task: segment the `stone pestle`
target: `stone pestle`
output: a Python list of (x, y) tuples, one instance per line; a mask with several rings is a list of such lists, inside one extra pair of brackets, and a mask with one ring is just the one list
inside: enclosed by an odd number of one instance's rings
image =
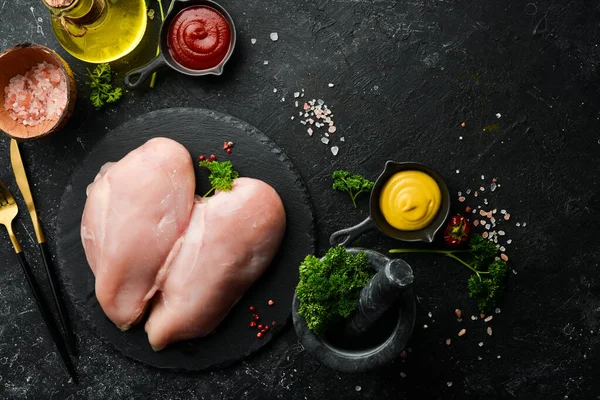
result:
[(400, 259), (396, 259), (388, 261), (384, 268), (380, 269), (361, 291), (358, 301), (357, 309), (349, 318), (346, 323), (344, 335), (347, 339), (351, 339), (358, 338), (369, 330), (369, 329), (396, 301), (413, 281), (414, 277), (411, 267), (404, 261)]

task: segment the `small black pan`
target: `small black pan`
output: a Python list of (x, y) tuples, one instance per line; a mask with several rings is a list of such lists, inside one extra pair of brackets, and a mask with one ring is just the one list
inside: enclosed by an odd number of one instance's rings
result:
[[(370, 200), (370, 216), (358, 225), (332, 233), (329, 243), (333, 246), (340, 245), (345, 246), (353, 241), (362, 234), (374, 228), (378, 228), (381, 232), (390, 237), (399, 240), (410, 242), (414, 242), (421, 241), (431, 243), (437, 232), (441, 229), (449, 214), (450, 208), (450, 194), (446, 184), (440, 175), (435, 171), (419, 163), (409, 162), (399, 163), (387, 160), (384, 170), (376, 181), (371, 193)], [(385, 183), (395, 174), (407, 170), (416, 170), (424, 172), (433, 178), (439, 186), (441, 193), (441, 203), (440, 208), (434, 220), (426, 227), (420, 230), (414, 231), (405, 231), (399, 230), (390, 225), (384, 218), (379, 205), (379, 200), (382, 189)]]
[[(124, 81), (125, 86), (129, 89), (135, 89), (141, 86), (155, 72), (163, 68), (168, 67), (181, 73), (190, 76), (221, 75), (225, 64), (229, 59), (235, 47), (236, 41), (236, 31), (234, 23), (228, 12), (221, 6), (215, 2), (210, 0), (175, 0), (172, 7), (168, 12), (161, 26), (159, 37), (160, 54), (152, 61), (146, 65), (130, 72), (125, 76)], [(198, 70), (189, 69), (181, 65), (175, 61), (168, 50), (168, 38), (169, 30), (174, 18), (184, 9), (195, 6), (205, 6), (213, 8), (223, 16), (229, 24), (231, 31), (231, 41), (229, 50), (225, 57), (220, 64), (210, 69)]]

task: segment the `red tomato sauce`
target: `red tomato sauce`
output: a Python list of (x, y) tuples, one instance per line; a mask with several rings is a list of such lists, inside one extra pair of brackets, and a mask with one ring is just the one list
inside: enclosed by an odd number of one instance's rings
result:
[(231, 44), (231, 28), (223, 15), (214, 9), (206, 6), (194, 6), (182, 10), (174, 19), (169, 29), (168, 36), (168, 48), (173, 59), (184, 67), (195, 70), (205, 70), (215, 67), (221, 63), (227, 55)]

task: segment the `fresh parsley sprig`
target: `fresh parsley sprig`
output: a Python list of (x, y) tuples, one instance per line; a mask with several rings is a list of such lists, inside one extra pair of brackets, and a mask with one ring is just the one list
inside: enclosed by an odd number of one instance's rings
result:
[(373, 189), (374, 183), (357, 174), (351, 174), (350, 172), (342, 170), (335, 170), (332, 175), (333, 181), (333, 189), (335, 190), (348, 192), (355, 208), (357, 208), (356, 199), (358, 195), (365, 192), (369, 192)]
[(90, 99), (93, 105), (98, 109), (105, 105), (107, 103), (114, 103), (122, 97), (124, 91), (119, 87), (113, 87), (111, 82), (112, 80), (112, 73), (110, 65), (106, 63), (97, 65), (91, 72), (88, 68), (87, 71), (90, 78), (90, 86), (92, 90), (90, 95)]
[[(441, 254), (451, 258), (457, 261), (472, 271), (473, 273), (469, 278), (467, 284), (469, 296), (475, 300), (481, 312), (485, 313), (491, 311), (498, 304), (502, 297), (505, 287), (505, 282), (508, 269), (507, 263), (497, 258), (498, 250), (495, 244), (479, 235), (473, 235), (469, 243), (469, 248), (464, 250), (413, 249), (391, 249), (389, 253), (432, 253)], [(460, 256), (462, 254), (470, 256), (468, 260)]]
[(346, 318), (356, 309), (358, 299), (361, 289), (365, 286), (375, 273), (371, 268), (365, 252), (359, 252), (356, 256), (346, 251), (344, 247), (339, 246), (330, 248), (322, 260), (312, 255), (308, 255), (299, 267), (300, 281), (296, 289), (296, 294), (300, 304), (298, 312), (305, 320), (309, 329), (314, 333), (318, 335), (324, 332), (330, 324), (339, 319)]
[(202, 160), (204, 161), (199, 161), (199, 165), (206, 168), (210, 171), (209, 180), (212, 187), (203, 197), (208, 197), (214, 190), (224, 191), (228, 191), (232, 189), (234, 179), (238, 178), (239, 176), (238, 172), (234, 169), (230, 161), (223, 161), (225, 162)]

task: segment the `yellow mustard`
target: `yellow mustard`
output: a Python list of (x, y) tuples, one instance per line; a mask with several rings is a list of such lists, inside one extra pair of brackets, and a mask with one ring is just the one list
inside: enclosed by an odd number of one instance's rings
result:
[(381, 192), (379, 203), (383, 216), (388, 223), (397, 229), (404, 231), (413, 231), (423, 229), (433, 221), (437, 214), (441, 204), (441, 191), (435, 180), (429, 175), (423, 172), (414, 170), (409, 170), (395, 173), (385, 184)]

